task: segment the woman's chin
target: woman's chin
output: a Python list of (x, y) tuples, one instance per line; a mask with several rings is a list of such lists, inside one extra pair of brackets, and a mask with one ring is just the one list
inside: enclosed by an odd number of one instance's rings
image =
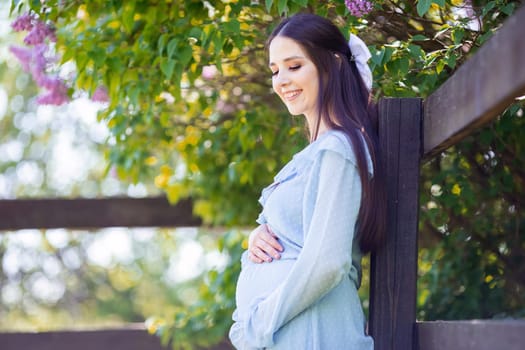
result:
[(288, 107), (290, 108), (288, 108), (289, 113), (293, 116), (298, 116), (304, 114), (300, 112), (293, 108)]

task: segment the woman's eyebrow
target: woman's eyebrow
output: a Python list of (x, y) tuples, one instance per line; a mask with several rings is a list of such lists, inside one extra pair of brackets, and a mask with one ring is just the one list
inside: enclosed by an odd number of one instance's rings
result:
[[(304, 57), (303, 56), (293, 55), (295, 56), (291, 56), (284, 59), (283, 62), (285, 62), (296, 59), (304, 59)], [(269, 65), (269, 67), (274, 66), (277, 64), (273, 62), (270, 62)]]

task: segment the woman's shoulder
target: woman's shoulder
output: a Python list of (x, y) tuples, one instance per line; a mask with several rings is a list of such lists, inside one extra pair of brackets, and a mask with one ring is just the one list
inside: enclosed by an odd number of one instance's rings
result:
[(329, 151), (337, 153), (345, 159), (350, 161), (356, 164), (356, 159), (354, 151), (351, 144), (350, 139), (343, 131), (337, 130), (329, 130), (324, 133), (312, 144), (312, 148), (310, 153), (310, 158), (316, 158), (322, 155), (325, 151)]

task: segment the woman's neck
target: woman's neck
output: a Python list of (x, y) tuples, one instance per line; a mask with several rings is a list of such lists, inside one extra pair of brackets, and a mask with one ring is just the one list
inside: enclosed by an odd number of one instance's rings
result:
[(315, 120), (310, 120), (312, 119), (307, 118), (307, 124), (309, 132), (310, 138), (310, 142), (312, 142), (325, 132), (331, 129), (327, 126), (322, 118), (320, 119), (318, 130), (317, 128), (317, 124)]

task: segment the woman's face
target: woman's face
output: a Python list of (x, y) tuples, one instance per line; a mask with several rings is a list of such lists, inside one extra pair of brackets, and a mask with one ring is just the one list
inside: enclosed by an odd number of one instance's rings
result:
[(271, 42), (269, 46), (269, 66), (272, 72), (272, 85), (274, 90), (285, 104), (292, 115), (297, 115), (304, 114), (311, 126), (318, 116), (318, 105), (319, 81), (317, 68), (314, 64), (308, 57), (306, 53), (298, 43), (292, 39), (285, 37), (277, 36)]

